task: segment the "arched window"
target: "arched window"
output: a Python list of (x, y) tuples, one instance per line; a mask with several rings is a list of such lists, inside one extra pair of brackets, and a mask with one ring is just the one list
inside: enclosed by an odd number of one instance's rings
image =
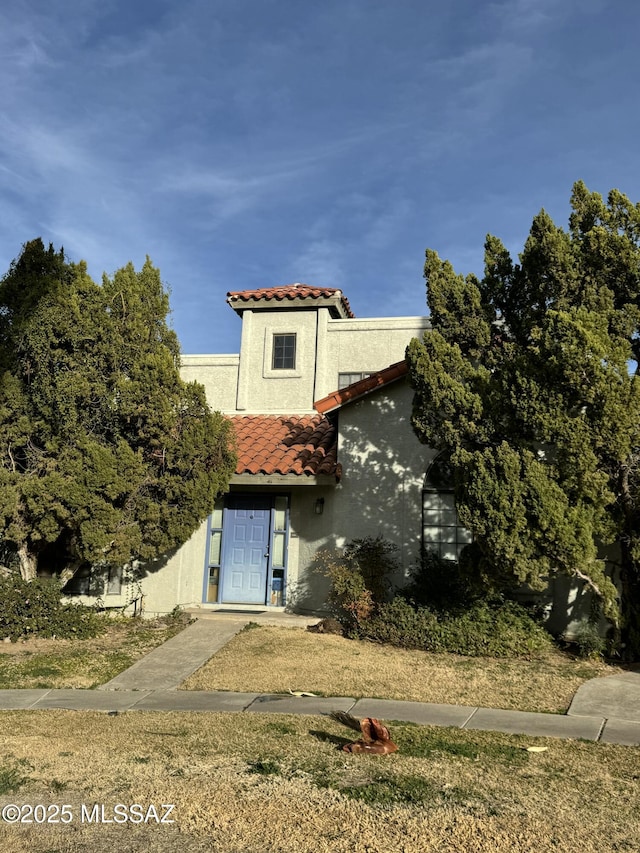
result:
[(462, 549), (473, 540), (471, 533), (460, 524), (454, 501), (452, 469), (447, 454), (440, 454), (430, 465), (426, 473), (423, 488), (422, 532), (422, 543), (424, 548), (433, 551), (441, 558), (457, 562)]

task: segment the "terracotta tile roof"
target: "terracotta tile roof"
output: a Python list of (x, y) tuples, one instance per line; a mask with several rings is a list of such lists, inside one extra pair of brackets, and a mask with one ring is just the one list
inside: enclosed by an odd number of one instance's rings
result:
[(341, 472), (337, 459), (337, 429), (324, 415), (302, 415), (280, 416), (256, 415), (252, 416), (234, 416), (230, 418), (237, 437), (238, 463), (235, 474), (289, 474), (314, 476), (321, 475), (333, 475), (339, 480)]
[(247, 303), (251, 301), (279, 301), (299, 299), (311, 299), (315, 300), (334, 297), (339, 297), (346, 316), (350, 318), (355, 318), (348, 301), (339, 288), (323, 287), (315, 287), (301, 283), (280, 286), (240, 291), (231, 291), (227, 293), (227, 301), (234, 309), (238, 311), (238, 303)]
[(401, 378), (408, 373), (407, 363), (403, 360), (354, 383), (342, 389), (335, 391), (314, 403), (314, 408), (323, 415), (350, 402), (360, 398), (372, 392)]

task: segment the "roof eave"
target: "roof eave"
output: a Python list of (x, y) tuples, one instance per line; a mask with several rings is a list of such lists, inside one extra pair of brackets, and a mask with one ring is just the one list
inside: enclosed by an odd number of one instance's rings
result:
[(365, 378), (347, 387), (333, 392), (314, 403), (314, 409), (321, 414), (326, 415), (348, 404), (361, 399), (407, 376), (408, 371), (407, 362), (403, 361), (394, 364)]
[(340, 481), (340, 471), (337, 469), (335, 474), (312, 475), (306, 474), (252, 474), (248, 473), (236, 474), (230, 479), (230, 485), (241, 485), (246, 486), (250, 485), (259, 486), (271, 485), (284, 486), (300, 486), (304, 487), (313, 486), (334, 486)]
[(235, 296), (228, 296), (227, 303), (238, 315), (242, 315), (246, 310), (259, 311), (273, 311), (275, 306), (279, 310), (311, 309), (326, 308), (330, 311), (332, 319), (352, 319), (354, 315), (345, 307), (344, 296), (340, 293), (332, 296), (288, 298), (284, 299), (258, 297), (245, 299)]

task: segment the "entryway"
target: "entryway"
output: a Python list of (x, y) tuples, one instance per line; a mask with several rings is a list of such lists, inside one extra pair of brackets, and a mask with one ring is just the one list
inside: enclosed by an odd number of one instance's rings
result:
[(288, 523), (288, 497), (280, 495), (231, 494), (216, 509), (211, 517), (204, 600), (209, 603), (283, 606), (284, 580), (287, 554), (286, 543)]

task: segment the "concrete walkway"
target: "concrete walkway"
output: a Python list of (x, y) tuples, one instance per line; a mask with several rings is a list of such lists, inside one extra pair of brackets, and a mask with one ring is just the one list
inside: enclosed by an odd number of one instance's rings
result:
[(44, 689), (18, 690), (0, 690), (0, 710), (74, 709), (108, 712), (143, 711), (232, 712), (324, 715), (333, 710), (344, 710), (360, 717), (372, 716), (387, 720), (407, 721), (423, 725), (451, 726), (469, 730), (497, 731), (532, 736), (582, 739), (635, 746), (640, 745), (640, 671), (588, 681), (580, 687), (566, 716), (475, 707), (347, 697), (307, 697), (219, 691), (178, 691), (179, 684), (207, 660), (250, 621), (265, 624), (301, 626), (317, 622), (316, 618), (295, 617), (288, 614), (204, 614), (183, 631), (97, 690)]
[(197, 620), (180, 633), (152, 651), (116, 677), (98, 688), (100, 690), (166, 690), (175, 689), (190, 675), (198, 669), (249, 622), (294, 627), (304, 627), (318, 622), (318, 618), (308, 618), (285, 613), (271, 614), (265, 611), (250, 615), (242, 611), (219, 613), (214, 610), (198, 616)]

